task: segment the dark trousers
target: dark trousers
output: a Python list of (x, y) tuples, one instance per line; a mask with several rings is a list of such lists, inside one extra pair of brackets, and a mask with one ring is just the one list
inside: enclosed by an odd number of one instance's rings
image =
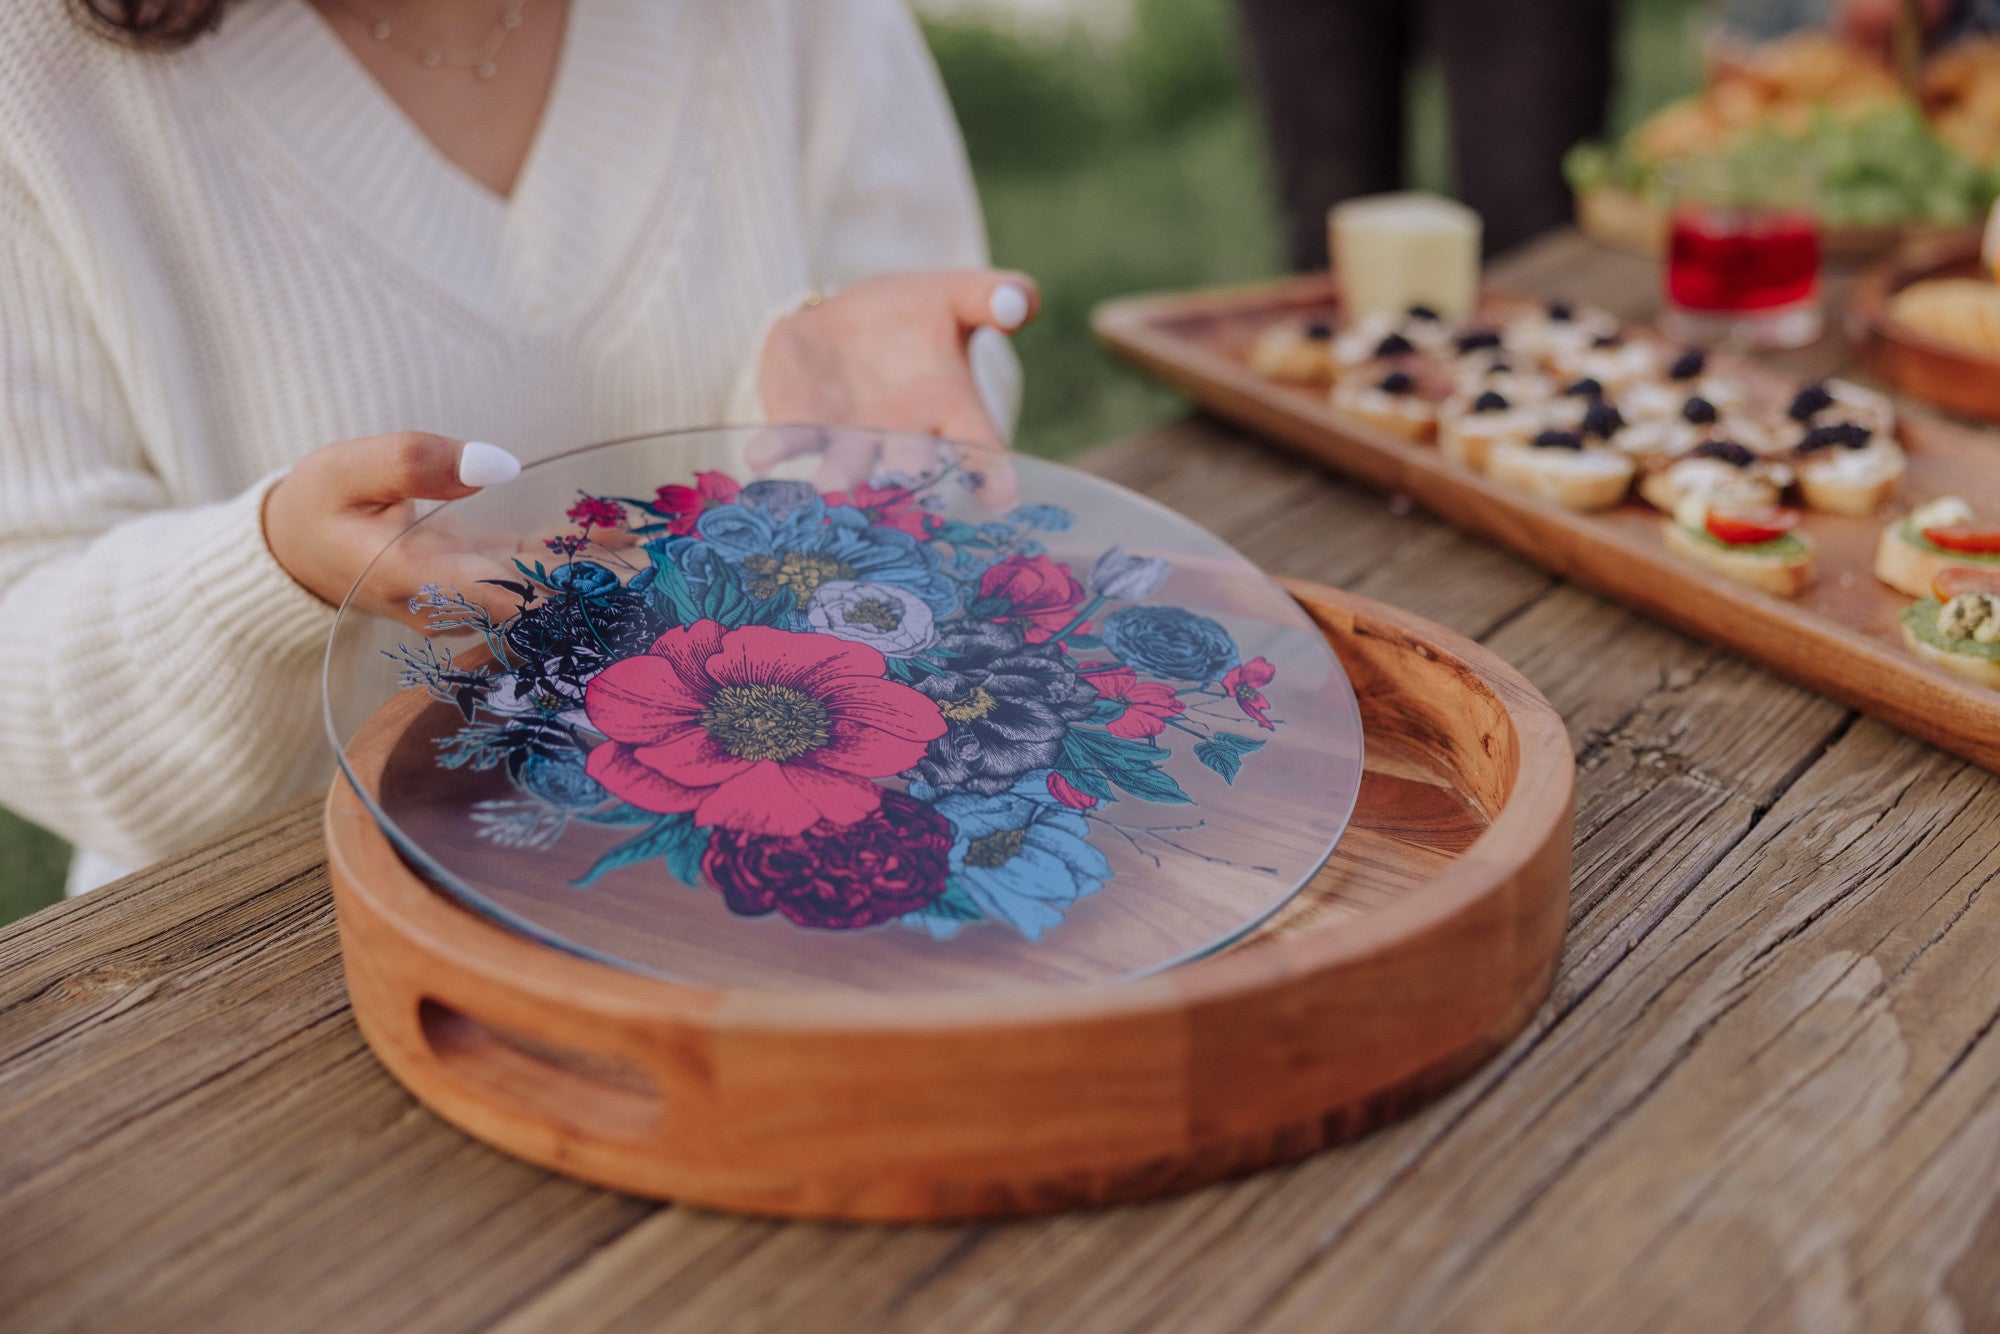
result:
[(1485, 250), (1498, 253), (1564, 220), (1570, 198), (1560, 173), (1560, 159), (1571, 144), (1602, 133), (1611, 77), (1613, 0), (1240, 0), (1249, 51), (1273, 153), (1293, 264), (1301, 270), (1326, 266), (1325, 210), (1344, 198), (1399, 188), (1403, 184), (1404, 88), (1420, 32), (1440, 57), (1448, 92), (1458, 195), (1484, 217)]

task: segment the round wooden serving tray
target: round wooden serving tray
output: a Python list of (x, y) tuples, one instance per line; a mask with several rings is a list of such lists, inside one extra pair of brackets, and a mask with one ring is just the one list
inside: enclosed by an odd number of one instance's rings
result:
[[(762, 1214), (896, 1221), (1007, 1215), (1134, 1199), (1251, 1171), (1363, 1133), (1415, 1108), (1466, 1075), (1519, 1031), (1547, 993), (1564, 931), (1571, 860), (1574, 762), (1562, 720), (1520, 675), (1475, 643), (1388, 606), (1329, 588), (1295, 582), (1287, 587), (1323, 628), (1353, 680), (1367, 733), (1368, 771), (1348, 833), (1318, 877), (1272, 920), (1232, 949), (1141, 980), (1097, 988), (993, 990), (929, 996), (708, 989), (676, 985), (547, 949), (464, 910), (406, 868), (343, 779), (329, 792), (325, 829), (349, 992), (361, 1032), (382, 1061), (430, 1109), (474, 1135), (526, 1160), (625, 1191)], [(388, 748), (363, 732), (349, 758), (366, 781)]]
[(1951, 411), (1986, 420), (2000, 421), (2000, 358), (1934, 338), (1891, 316), (1889, 303), (1897, 292), (1922, 279), (1981, 275), (1977, 238), (1953, 245), (1910, 247), (1873, 269), (1856, 287), (1849, 300), (1850, 334), (1870, 372), (1899, 391)]

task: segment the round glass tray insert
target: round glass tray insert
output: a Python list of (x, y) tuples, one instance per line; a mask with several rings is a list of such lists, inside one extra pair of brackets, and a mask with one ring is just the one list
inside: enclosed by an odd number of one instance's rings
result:
[(1353, 691), (1324, 637), (1285, 591), (1224, 543), (1173, 512), (1085, 472), (1011, 455), (1019, 495), (980, 471), (986, 456), (925, 438), (843, 429), (769, 426), (680, 432), (595, 445), (526, 468), (518, 478), (426, 514), (372, 563), (339, 611), (324, 668), (327, 725), (348, 780), (399, 852), (447, 895), (550, 946), (681, 983), (773, 989), (934, 990), (1103, 983), (1139, 976), (1219, 949), (1265, 920), (1311, 879), (1342, 835), (1360, 784), (1363, 739)]

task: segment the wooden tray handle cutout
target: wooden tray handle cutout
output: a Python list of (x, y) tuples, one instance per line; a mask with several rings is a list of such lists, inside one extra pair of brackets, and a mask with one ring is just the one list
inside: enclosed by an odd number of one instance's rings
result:
[(623, 1058), (551, 1041), (481, 1020), (428, 995), (416, 1004), (416, 1025), (437, 1065), (455, 1079), (477, 1086), (486, 1099), (510, 1102), (521, 1116), (553, 1122), (575, 1134), (628, 1142), (645, 1142), (659, 1136), (664, 1108), (657, 1082), (642, 1066)]

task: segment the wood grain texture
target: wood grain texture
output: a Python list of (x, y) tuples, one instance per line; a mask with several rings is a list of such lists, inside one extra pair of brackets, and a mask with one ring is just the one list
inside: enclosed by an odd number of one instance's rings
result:
[[(1270, 567), (1392, 599), (1480, 639), (1522, 670), (1565, 717), (1579, 762), (1576, 869), (1569, 935), (1550, 1002), (1493, 1063), (1408, 1121), (1299, 1163), (1167, 1201), (1019, 1223), (887, 1228), (768, 1222), (644, 1204), (513, 1163), (423, 1112), (367, 1054), (344, 1009), (312, 811), (284, 813), (146, 875), (0, 931), (0, 1325), (23, 1329), (906, 1331), (1533, 1330), (1855, 1331), (2000, 1329), (2000, 897), (2000, 780), (1613, 604), (1233, 431), (1198, 419), (1097, 453), (1090, 464), (1197, 517)], [(1557, 235), (1518, 256), (1495, 281), (1646, 315), (1656, 272), (1647, 264)], [(1839, 364), (1837, 339), (1786, 361), (1808, 374)]]
[[(1252, 1170), (1364, 1133), (1440, 1092), (1516, 1033), (1547, 993), (1567, 907), (1574, 765), (1561, 722), (1515, 671), (1475, 644), (1383, 604), (1298, 581), (1288, 588), (1324, 632), (1353, 680), (1369, 742), (1369, 775), (1351, 835), (1295, 901), (1232, 949), (1119, 987), (1038, 987), (919, 993), (668, 983), (545, 949), (442, 898), (406, 867), (346, 782), (334, 784), (326, 806), (326, 832), (351, 1005), (371, 1048), (424, 1103), (473, 1134), (540, 1164), (637, 1193), (772, 1215), (909, 1220), (1033, 1213), (1149, 1196)], [(347, 749), (359, 781), (372, 789), (397, 746), (414, 694), (389, 703)]]
[[(1249, 367), (1249, 347), (1259, 331), (1280, 320), (1331, 315), (1336, 308), (1330, 280), (1321, 273), (1248, 288), (1123, 299), (1099, 308), (1095, 327), (1113, 350), (1211, 408), (1381, 489), (1408, 495), (1455, 524), (1499, 542), (1556, 574), (1595, 588), (1662, 620), (1730, 647), (1777, 672), (1995, 770), (2000, 770), (2000, 693), (1919, 659), (1905, 647), (1899, 616), (1911, 600), (1873, 578), (1874, 556), (1883, 526), (1909, 507), (1899, 500), (1871, 518), (1811, 512), (1802, 526), (1815, 544), (1818, 579), (1795, 598), (1775, 597), (1680, 558), (1665, 546), (1662, 514), (1635, 498), (1616, 508), (1587, 514), (1570, 511), (1462, 466), (1431, 445), (1416, 444), (1332, 411), (1323, 392), (1269, 381)], [(1932, 416), (1905, 414), (1898, 428), (1909, 456), (1906, 491), (1920, 500), (1948, 494), (1964, 496), (1978, 509), (2000, 509), (2000, 479), (1992, 443), (1975, 431)], [(1744, 376), (1782, 404), (1793, 383), (1752, 365)], [(1489, 294), (1488, 307), (1504, 313), (1508, 298)]]

